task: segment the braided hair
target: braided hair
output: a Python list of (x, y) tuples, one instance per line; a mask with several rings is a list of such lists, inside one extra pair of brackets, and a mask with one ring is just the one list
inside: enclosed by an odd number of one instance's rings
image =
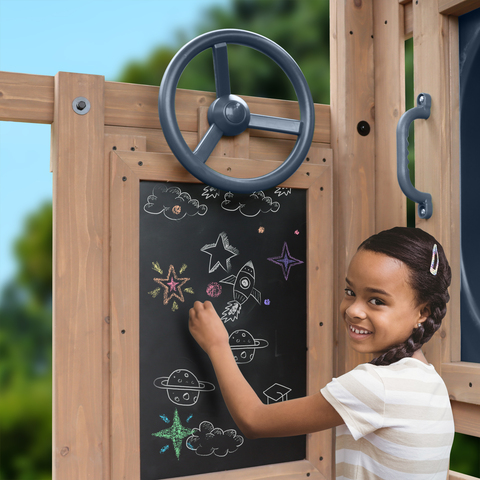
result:
[[(370, 363), (376, 365), (389, 365), (396, 362), (405, 357), (410, 357), (428, 341), (440, 327), (447, 310), (446, 305), (450, 298), (448, 291), (451, 281), (451, 270), (442, 246), (434, 237), (418, 228), (400, 227), (395, 227), (372, 236), (363, 242), (357, 249), (381, 253), (401, 261), (408, 267), (408, 281), (415, 293), (415, 298), (417, 305), (425, 304), (429, 306), (430, 316), (416, 328), (405, 342), (394, 346), (374, 359)], [(431, 273), (432, 259), (438, 268), (435, 274)], [(439, 256), (435, 259), (433, 253), (435, 244)]]

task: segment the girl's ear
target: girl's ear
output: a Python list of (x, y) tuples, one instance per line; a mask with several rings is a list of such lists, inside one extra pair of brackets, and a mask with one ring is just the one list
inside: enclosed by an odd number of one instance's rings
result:
[(423, 323), (431, 314), (431, 310), (429, 305), (427, 304), (426, 304), (420, 307), (420, 317), (418, 321), (419, 323)]

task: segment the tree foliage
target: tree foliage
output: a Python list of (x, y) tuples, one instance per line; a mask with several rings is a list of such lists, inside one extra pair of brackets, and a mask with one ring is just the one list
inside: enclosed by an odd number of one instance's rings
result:
[[(304, 73), (315, 103), (329, 103), (329, 6), (328, 0), (238, 0), (234, 0), (228, 9), (216, 8), (212, 9), (204, 22), (197, 30), (196, 35), (213, 30), (227, 28), (234, 28), (248, 30), (270, 38), (287, 51), (296, 61)], [(295, 94), (288, 79), (271, 59), (251, 48), (229, 45), (229, 62), (232, 94), (296, 100)], [(154, 50), (146, 60), (129, 63), (119, 77), (122, 82), (159, 85), (168, 64), (178, 49), (188, 41), (184, 36), (179, 36), (176, 47), (161, 46)], [(181, 77), (178, 87), (188, 89), (210, 91), (215, 91), (211, 51), (206, 51), (194, 58)]]

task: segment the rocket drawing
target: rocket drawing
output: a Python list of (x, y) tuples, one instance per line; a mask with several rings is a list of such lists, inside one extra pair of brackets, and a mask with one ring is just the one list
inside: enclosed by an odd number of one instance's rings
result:
[(255, 270), (252, 262), (248, 261), (236, 275), (231, 275), (219, 282), (233, 285), (233, 292), (234, 300), (228, 302), (221, 318), (225, 323), (229, 321), (235, 321), (238, 317), (242, 305), (252, 296), (260, 305), (261, 301), (261, 294), (258, 290), (254, 288), (255, 282)]

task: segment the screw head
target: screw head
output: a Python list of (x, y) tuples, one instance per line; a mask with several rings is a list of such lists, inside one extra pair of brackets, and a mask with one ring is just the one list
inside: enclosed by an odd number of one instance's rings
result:
[(360, 121), (357, 125), (357, 132), (362, 136), (367, 136), (370, 132), (370, 125), (365, 121)]

